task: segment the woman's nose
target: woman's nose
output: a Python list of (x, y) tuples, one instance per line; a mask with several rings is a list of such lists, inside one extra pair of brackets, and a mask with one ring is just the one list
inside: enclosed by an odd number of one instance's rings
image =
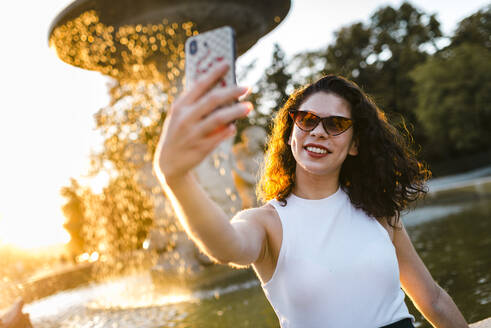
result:
[(314, 136), (326, 138), (328, 137), (328, 135), (323, 126), (321, 122), (319, 122), (315, 128), (311, 131), (310, 132), (311, 136)]

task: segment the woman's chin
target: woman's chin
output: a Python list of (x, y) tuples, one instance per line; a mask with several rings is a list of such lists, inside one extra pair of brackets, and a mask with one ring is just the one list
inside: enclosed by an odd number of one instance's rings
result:
[(329, 176), (335, 174), (339, 171), (330, 167), (325, 165), (321, 165), (321, 163), (306, 163), (302, 165), (300, 165), (297, 169), (297, 174), (300, 173), (298, 170), (302, 170), (304, 174), (319, 177)]
[[(342, 163), (333, 163), (334, 158), (332, 153), (322, 158), (313, 158), (304, 153), (299, 156), (294, 156), (296, 160), (297, 164), (297, 174), (304, 174), (318, 177), (325, 176), (329, 176), (339, 174)], [(298, 171), (301, 169), (302, 173)]]

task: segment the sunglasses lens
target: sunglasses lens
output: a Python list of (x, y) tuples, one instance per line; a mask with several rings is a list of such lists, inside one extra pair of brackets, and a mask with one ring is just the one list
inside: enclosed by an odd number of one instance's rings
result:
[(321, 118), (314, 114), (308, 111), (293, 111), (289, 113), (295, 124), (301, 129), (305, 131), (311, 131), (316, 128), (321, 120), (324, 128), (327, 133), (334, 136), (338, 135), (344, 132), (352, 126), (352, 121), (351, 119), (339, 116), (333, 116)]
[(327, 118), (323, 120), (323, 123), (324, 127), (329, 134), (333, 135), (337, 135), (344, 132), (345, 131), (352, 125), (351, 120), (343, 117), (332, 116)]
[(320, 118), (313, 114), (309, 112), (303, 111), (297, 111), (295, 114), (294, 120), (295, 122), (301, 129), (309, 131), (314, 129), (317, 125), (319, 122)]

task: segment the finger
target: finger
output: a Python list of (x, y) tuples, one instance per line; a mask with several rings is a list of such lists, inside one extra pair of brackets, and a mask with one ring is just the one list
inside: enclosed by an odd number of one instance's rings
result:
[(186, 91), (185, 96), (185, 104), (193, 103), (209, 90), (223, 77), (229, 69), (229, 65), (226, 63), (219, 63), (216, 67), (212, 67), (211, 70), (196, 80), (194, 84), (190, 89)]
[(240, 101), (245, 101), (246, 97), (247, 97), (251, 94), (252, 90), (249, 86), (247, 89), (247, 92), (243, 93), (238, 99)]
[(236, 129), (235, 124), (232, 123), (228, 125), (223, 127), (215, 132), (209, 135), (206, 139), (207, 147), (206, 152), (210, 152), (215, 148), (223, 141), (228, 138), (232, 136), (236, 133)]
[(229, 125), (232, 122), (238, 119), (245, 117), (251, 111), (253, 107), (250, 102), (242, 102), (226, 107), (220, 109), (207, 116), (206, 118), (199, 123), (198, 130), (202, 136), (208, 136), (209, 134), (214, 132), (221, 127)]
[(238, 99), (238, 97), (248, 91), (248, 88), (242, 87), (232, 87), (230, 88), (226, 88), (216, 89), (210, 92), (203, 97), (197, 102), (195, 106), (196, 110), (193, 114), (193, 116), (200, 118), (207, 115), (219, 107), (232, 103)]

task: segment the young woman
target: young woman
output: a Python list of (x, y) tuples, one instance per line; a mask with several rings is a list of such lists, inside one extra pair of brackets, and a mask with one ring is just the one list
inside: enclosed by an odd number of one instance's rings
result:
[(462, 315), (450, 297), (433, 279), (413, 247), (399, 216), (406, 205), (424, 191), (424, 185), (429, 173), (414, 157), (394, 128), (388, 124), (383, 114), (355, 83), (336, 76), (327, 76), (314, 83), (295, 92), (275, 117), (258, 192), (265, 205), (240, 212), (230, 221), (223, 211), (206, 195), (193, 176), (192, 171), (218, 144), (235, 133), (234, 120), (244, 117), (253, 109), (249, 102), (240, 102), (215, 110), (219, 106), (232, 103), (247, 92), (247, 88), (233, 87), (227, 89), (208, 91), (229, 69), (223, 64), (201, 79), (193, 89), (185, 91), (173, 104), (164, 125), (154, 159), (154, 169), (186, 232), (205, 253), (220, 263), (243, 266), (252, 264), (267, 297), (279, 318), (282, 327), (413, 327), (414, 317), (407, 311), (401, 286), (424, 316), (436, 327), (468, 327)]

